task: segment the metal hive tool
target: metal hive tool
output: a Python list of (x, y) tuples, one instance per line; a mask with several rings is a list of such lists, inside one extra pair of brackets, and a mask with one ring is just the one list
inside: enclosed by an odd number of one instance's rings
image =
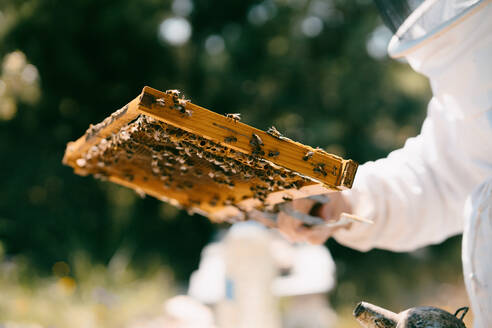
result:
[(246, 212), (252, 209), (264, 210), (291, 199), (310, 196), (351, 187), (357, 167), (357, 163), (293, 141), (284, 137), (273, 127), (266, 132), (241, 123), (239, 115), (231, 114), (224, 116), (205, 109), (179, 97), (179, 92), (175, 90), (161, 92), (146, 86), (139, 96), (97, 125), (91, 125), (84, 135), (76, 141), (68, 143), (63, 163), (74, 168), (75, 173), (82, 175), (93, 174), (96, 178), (105, 179), (134, 189), (141, 194), (147, 194), (193, 212), (199, 213), (217, 222), (243, 220)]

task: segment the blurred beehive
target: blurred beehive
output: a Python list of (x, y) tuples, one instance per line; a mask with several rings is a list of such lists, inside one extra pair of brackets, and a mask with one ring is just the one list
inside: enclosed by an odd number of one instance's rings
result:
[(215, 221), (244, 219), (244, 213), (252, 209), (262, 209), (284, 201), (351, 187), (357, 167), (357, 163), (293, 141), (283, 136), (273, 127), (265, 132), (240, 122), (240, 116), (236, 114), (221, 115), (208, 110), (179, 97), (179, 92), (175, 90), (161, 92), (146, 86), (140, 95), (128, 104), (112, 114), (99, 124), (91, 126), (81, 138), (68, 144), (63, 162), (74, 168), (75, 173), (82, 175), (93, 174), (96, 178), (105, 179), (134, 189), (140, 194), (147, 194), (172, 204), (206, 216)]

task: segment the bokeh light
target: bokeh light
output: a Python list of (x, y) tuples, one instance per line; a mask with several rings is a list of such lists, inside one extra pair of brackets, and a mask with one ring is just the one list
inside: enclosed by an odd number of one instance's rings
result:
[(187, 19), (180, 17), (172, 17), (166, 19), (160, 24), (159, 29), (159, 34), (162, 39), (168, 43), (174, 46), (179, 46), (185, 44), (190, 38), (192, 33), (192, 29), (191, 25)]
[(210, 35), (205, 41), (205, 48), (207, 52), (211, 55), (215, 55), (219, 54), (223, 51), (224, 51), (225, 46), (223, 38), (219, 35)]
[(40, 86), (40, 80), (39, 73), (36, 67), (29, 63), (24, 53), (20, 51), (15, 51), (9, 53), (4, 56), (1, 67), (0, 82), (0, 120), (6, 121), (11, 120), (16, 116), (18, 109), (18, 101), (24, 102), (32, 105), (39, 101), (41, 95)]
[(323, 29), (323, 24), (322, 20), (318, 17), (314, 16), (312, 16), (305, 18), (302, 22), (301, 29), (302, 27), (302, 32), (308, 37), (315, 37), (319, 35), (322, 31)]
[(173, 0), (172, 5), (172, 10), (175, 15), (182, 16), (186, 16), (190, 15), (193, 10), (193, 2), (190, 0)]
[(366, 47), (368, 54), (372, 57), (376, 59), (382, 59), (387, 57), (387, 47), (392, 36), (392, 32), (384, 25), (380, 25), (374, 29), (374, 30), (369, 36), (366, 42)]
[(265, 23), (269, 20), (275, 17), (277, 10), (276, 4), (272, 0), (267, 0), (259, 4), (252, 6), (248, 12), (247, 16), (248, 20), (251, 24), (259, 26)]

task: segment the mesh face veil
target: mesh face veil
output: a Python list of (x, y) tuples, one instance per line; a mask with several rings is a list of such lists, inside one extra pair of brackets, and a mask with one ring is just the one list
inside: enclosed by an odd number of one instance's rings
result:
[(395, 33), (405, 20), (424, 0), (374, 0), (383, 21), (392, 32)]
[(384, 22), (400, 40), (414, 40), (424, 36), (433, 30), (438, 28), (451, 19), (459, 15), (480, 1), (478, 0), (384, 0), (374, 0)]

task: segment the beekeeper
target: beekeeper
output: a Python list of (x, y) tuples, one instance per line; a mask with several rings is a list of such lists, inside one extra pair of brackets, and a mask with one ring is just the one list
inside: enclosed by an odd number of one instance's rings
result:
[[(483, 328), (492, 327), (492, 0), (473, 1), (441, 0), (415, 1), (375, 0), (384, 20), (395, 32), (388, 49), (390, 56), (397, 58), (404, 57), (413, 69), (429, 78), (433, 94), (420, 135), (407, 140), (404, 147), (389, 154), (387, 158), (363, 164), (358, 170), (353, 189), (330, 195), (331, 201), (318, 208), (315, 214), (327, 220), (338, 220), (341, 212), (347, 212), (375, 220), (373, 225), (355, 223), (337, 230), (325, 228), (306, 228), (296, 218), (281, 212), (278, 217), (279, 230), (292, 240), (322, 243), (331, 235), (344, 245), (363, 251), (376, 247), (396, 251), (409, 251), (426, 245), (438, 243), (453, 235), (464, 233), (462, 254), (465, 280), (475, 318), (475, 327)], [(299, 211), (312, 212), (313, 200), (295, 200), (292, 205)]]

